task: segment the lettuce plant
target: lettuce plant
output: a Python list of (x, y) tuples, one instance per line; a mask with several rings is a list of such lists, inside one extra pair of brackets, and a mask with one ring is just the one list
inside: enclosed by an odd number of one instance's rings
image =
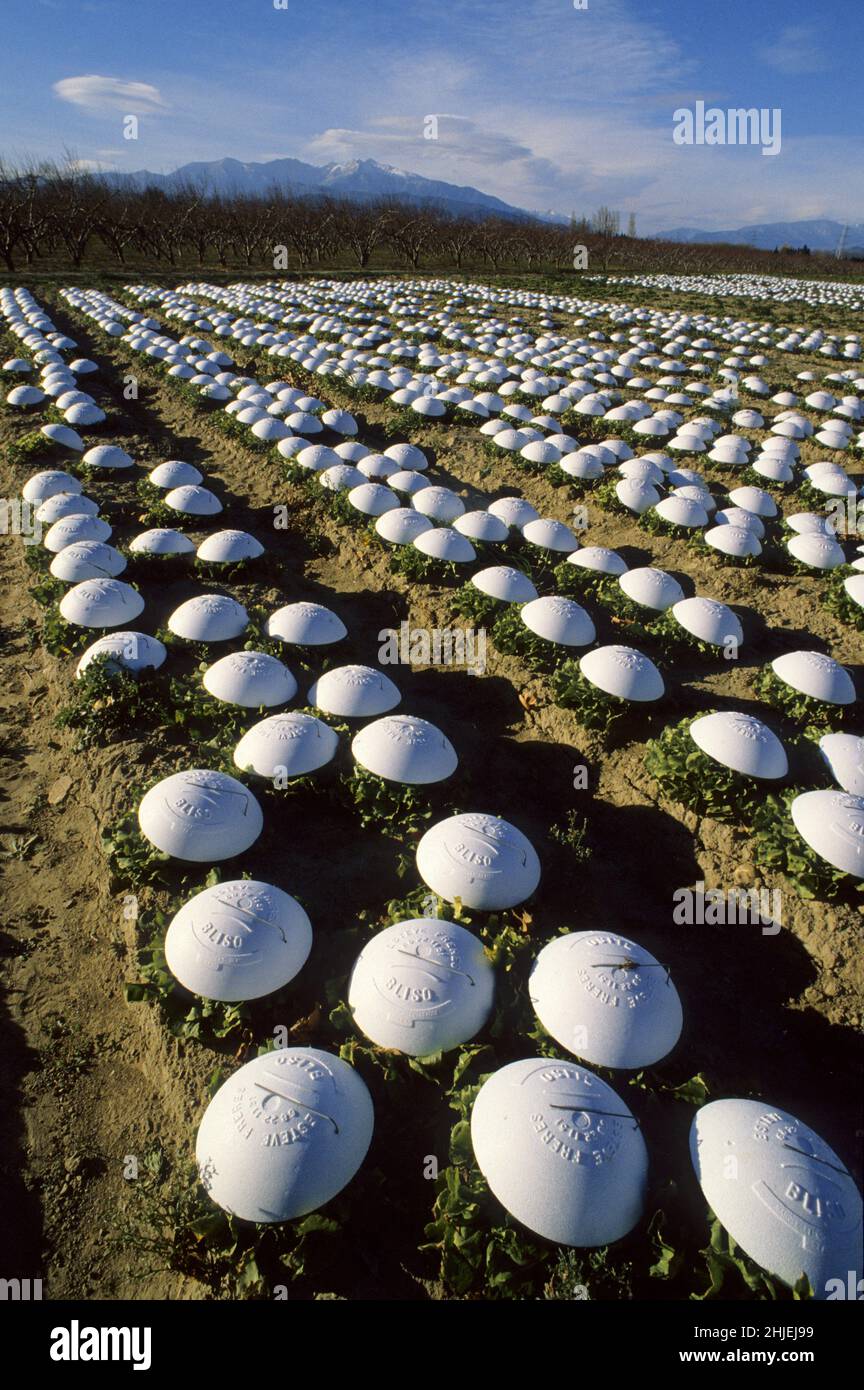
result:
[(780, 679), (769, 665), (763, 667), (754, 678), (754, 689), (760, 697), (789, 718), (806, 726), (818, 727), (824, 730), (835, 727), (843, 721), (848, 707), (822, 701), (801, 692)]
[(465, 585), (453, 594), (450, 601), (450, 608), (453, 616), (461, 618), (471, 625), (480, 628), (491, 625), (506, 607), (505, 603), (491, 595), (484, 593), (471, 583)]
[(613, 623), (625, 627), (627, 640), (644, 641), (656, 640), (664, 613), (638, 604), (629, 598), (621, 588), (616, 577), (604, 576), (595, 591), (597, 598), (612, 616)]
[(653, 508), (649, 508), (638, 517), (638, 526), (654, 535), (682, 540), (691, 543), (700, 533), (697, 528), (687, 527), (676, 524), (666, 519)]
[(607, 574), (563, 561), (555, 566), (553, 576), (556, 593), (579, 600), (588, 595), (596, 595), (604, 581), (611, 577)]
[(70, 700), (60, 711), (56, 719), (57, 727), (73, 729), (78, 736), (74, 747), (78, 750), (128, 737), (137, 738), (142, 733), (170, 721), (171, 713), (165, 681), (160, 672), (149, 669), (134, 673), (123, 667), (116, 671), (109, 670), (110, 656), (92, 660), (81, 676), (73, 682)]
[(491, 640), (500, 652), (518, 657), (531, 669), (537, 671), (552, 671), (565, 657), (570, 649), (542, 638), (526, 627), (520, 616), (522, 604), (510, 604), (495, 622), (490, 632)]
[(845, 589), (843, 581), (850, 575), (835, 570), (830, 576), (824, 595), (825, 604), (832, 613), (843, 621), (864, 632), (864, 607), (854, 601)]
[(148, 528), (159, 527), (176, 528), (181, 519), (181, 515), (169, 507), (165, 501), (166, 491), (153, 485), (147, 478), (138, 480), (136, 487), (136, 499), (138, 507), (137, 518), (140, 523)]
[[(7, 446), (6, 451), (7, 462), (14, 467), (25, 467), (47, 459), (55, 460), (61, 450), (37, 430), (23, 435), (18, 439)], [(67, 462), (65, 471), (74, 471)]]
[(426, 787), (399, 783), (378, 776), (356, 764), (351, 772), (342, 779), (340, 795), (358, 816), (363, 827), (372, 827), (398, 839), (409, 837), (425, 829), (433, 814), (433, 803)]
[(574, 710), (580, 723), (585, 727), (604, 734), (632, 708), (632, 703), (609, 694), (590, 682), (581, 674), (577, 662), (571, 659), (563, 662), (552, 675), (552, 690), (556, 703), (565, 708)]
[(671, 609), (666, 609), (653, 629), (653, 636), (665, 646), (672, 647), (684, 647), (715, 659), (722, 656), (722, 648), (702, 640), (682, 626), (672, 614)]
[(620, 481), (620, 477), (605, 478), (594, 488), (592, 496), (597, 505), (604, 510), (626, 517), (631, 521), (636, 520), (634, 513), (621, 502), (615, 490), (616, 484)]
[(588, 842), (589, 828), (587, 817), (572, 809), (568, 812), (564, 823), (553, 824), (549, 829), (549, 837), (565, 848), (569, 850), (575, 862), (588, 862), (591, 857), (591, 850)]
[(426, 555), (411, 544), (395, 547), (390, 556), (390, 567), (393, 572), (401, 574), (413, 582), (433, 584), (444, 587), (451, 587), (464, 579), (465, 566)]
[(780, 795), (772, 794), (766, 797), (754, 816), (752, 826), (754, 834), (751, 845), (754, 862), (767, 870), (781, 874), (789, 880), (801, 898), (835, 901), (851, 892), (861, 893), (864, 889), (862, 882), (834, 867), (815, 853), (799, 834), (792, 820), (790, 811), (791, 803), (803, 789), (799, 787), (791, 787)]
[(676, 801), (695, 813), (731, 823), (751, 823), (758, 809), (764, 803), (764, 792), (758, 781), (724, 767), (701, 751), (690, 736), (689, 729), (694, 717), (689, 715), (677, 724), (667, 727), (658, 739), (649, 741), (645, 753), (644, 766), (649, 775), (656, 780), (663, 795), (670, 800)]

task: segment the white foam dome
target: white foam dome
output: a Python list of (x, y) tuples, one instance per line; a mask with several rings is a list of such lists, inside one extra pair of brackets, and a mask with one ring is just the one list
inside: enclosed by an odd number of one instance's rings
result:
[(257, 800), (243, 784), (231, 776), (212, 770), (193, 769), (179, 772), (160, 781), (145, 794), (137, 811), (142, 835), (159, 850), (183, 861), (210, 863), (240, 855), (256, 841), (263, 827), (263, 816)]
[(672, 1051), (680, 1036), (683, 1018), (680, 1000), (667, 968), (639, 944), (615, 933), (601, 930), (576, 932), (554, 938), (540, 951), (529, 977), (529, 994), (539, 1020), (548, 1033), (568, 1051), (594, 1065), (615, 1068), (638, 1068), (652, 1065)]
[(409, 715), (390, 715), (366, 725), (352, 740), (352, 754), (360, 765), (377, 776), (403, 784), (416, 785), (435, 783), (447, 779), (455, 770), (459, 760), (453, 746), (440, 729), (427, 721)]
[(237, 530), (222, 530), (211, 534), (202, 541), (196, 552), (198, 560), (210, 563), (227, 564), (238, 563), (257, 558), (264, 554), (264, 546), (248, 532)]
[(217, 496), (206, 487), (191, 485), (173, 488), (166, 493), (164, 500), (166, 506), (179, 513), (200, 516), (216, 515), (222, 511), (222, 505)]
[(565, 455), (560, 459), (559, 464), (562, 470), (570, 476), (585, 480), (590, 480), (602, 478), (604, 474), (604, 468), (601, 461), (584, 449), (580, 449)]
[(537, 590), (533, 583), (524, 573), (511, 567), (501, 565), (488, 567), (476, 573), (469, 582), (482, 592), (502, 601), (510, 603), (525, 603), (537, 598)]
[(816, 854), (834, 867), (857, 878), (864, 878), (864, 797), (830, 790), (804, 792), (793, 801), (790, 809), (793, 822), (800, 835)]
[(430, 917), (397, 922), (371, 938), (355, 962), (347, 998), (358, 1028), (379, 1046), (418, 1056), (450, 1050), (470, 1040), (484, 1025), (491, 1009), (494, 991), (494, 974), (481, 942), (460, 925)]
[(589, 546), (570, 553), (566, 558), (566, 562), (573, 565), (599, 573), (612, 575), (617, 577), (626, 572), (628, 566), (621, 556), (615, 551), (601, 546)]
[(86, 401), (79, 401), (64, 410), (64, 419), (71, 425), (78, 425), (84, 427), (91, 426), (103, 422), (106, 417), (104, 412), (94, 403)]
[(845, 592), (853, 602), (860, 607), (864, 607), (864, 575), (860, 574), (854, 574), (843, 580), (843, 587)]
[(684, 592), (677, 580), (666, 572), (652, 567), (639, 567), (628, 571), (619, 578), (619, 586), (624, 594), (636, 604), (661, 613), (684, 597)]
[(845, 1290), (849, 1270), (860, 1271), (861, 1196), (840, 1158), (812, 1129), (784, 1110), (760, 1100), (726, 1099), (709, 1103), (698, 1110), (691, 1126), (690, 1143), (691, 1159), (707, 1203), (734, 1240), (756, 1263), (792, 1287), (806, 1274), (816, 1299), (825, 1299), (829, 1279), (839, 1279)]
[(826, 764), (838, 786), (848, 793), (864, 798), (864, 738), (856, 735), (844, 733), (831, 733), (819, 738), (819, 749)]
[(588, 645), (595, 640), (596, 630), (588, 613), (577, 602), (558, 595), (540, 597), (525, 604), (520, 613), (522, 621), (529, 630), (548, 641), (575, 647)]
[[(390, 475), (387, 481), (391, 489), (399, 493), (410, 496), (419, 491), (431, 485), (428, 479), (418, 472), (404, 469)], [(362, 481), (363, 477), (358, 467), (359, 481)]]
[(412, 506), (419, 512), (435, 521), (446, 524), (453, 522), (465, 512), (465, 505), (461, 498), (450, 489), (438, 486), (429, 486), (412, 495)]
[(367, 1088), (353, 1068), (336, 1056), (313, 1048), (290, 1048), (263, 1054), (247, 1064), (219, 1088), (205, 1112), (196, 1140), (196, 1156), (202, 1184), (213, 1202), (241, 1219), (265, 1223), (293, 1220), (325, 1204), (348, 1184), (362, 1163), (371, 1142), (374, 1120), (372, 1103)]
[(146, 634), (132, 630), (110, 633), (98, 639), (85, 650), (76, 666), (76, 677), (80, 678), (94, 659), (103, 662), (108, 672), (115, 673), (122, 668), (136, 673), (148, 668), (156, 669), (164, 663), (167, 653), (165, 646), (157, 639)]
[(488, 543), (500, 543), (507, 540), (509, 532), (505, 523), (498, 517), (485, 510), (475, 510), (457, 517), (453, 524), (453, 529), (473, 541)]
[(736, 711), (723, 711), (698, 717), (690, 726), (690, 736), (700, 750), (723, 766), (746, 776), (763, 779), (780, 779), (788, 772), (788, 761), (782, 743), (770, 729), (755, 717)]
[(50, 423), (41, 427), (40, 433), (56, 445), (77, 452), (83, 452), (85, 447), (84, 442), (76, 431), (65, 425), (57, 423)]
[(476, 558), (476, 552), (469, 540), (450, 527), (442, 526), (433, 526), (416, 536), (413, 542), (414, 548), (428, 557), (455, 564), (465, 564), (473, 562)]
[(682, 600), (672, 606), (671, 613), (680, 626), (699, 640), (715, 646), (724, 646), (731, 640), (739, 647), (743, 641), (743, 631), (740, 621), (729, 607), (713, 599), (697, 596)]
[(456, 815), (435, 824), (424, 834), (417, 848), (417, 868), (422, 879), (433, 891), (448, 902), (458, 899), (467, 906), (486, 911), (496, 911), (515, 906), (533, 894), (540, 880), (540, 863), (532, 844), (514, 825), (493, 815), (471, 812)]
[(539, 512), (528, 502), (522, 498), (508, 496), (493, 501), (487, 509), (491, 515), (495, 516), (502, 520), (507, 527), (520, 529), (529, 522), (539, 518)]
[(289, 780), (318, 770), (332, 760), (338, 748), (338, 735), (330, 726), (314, 716), (298, 712), (273, 715), (253, 725), (242, 737), (234, 750), (233, 761), (239, 769), (253, 772), (262, 777), (269, 778), (283, 777)]
[(50, 566), (50, 572), (52, 576), (66, 583), (77, 583), (89, 579), (114, 578), (123, 573), (127, 565), (125, 557), (112, 546), (99, 542), (78, 542), (64, 548), (56, 554)]
[(171, 632), (187, 640), (206, 642), (229, 640), (239, 636), (247, 627), (249, 619), (245, 608), (235, 600), (225, 595), (213, 594), (200, 594), (186, 601), (171, 613), (168, 619), (168, 627)]
[(388, 511), (393, 510), (399, 507), (399, 502), (394, 492), (388, 487), (382, 484), (373, 482), (366, 482), (351, 489), (348, 493), (348, 502), (358, 511), (368, 516), (379, 517)]
[(194, 542), (180, 531), (170, 528), (153, 528), (139, 534), (130, 541), (128, 548), (133, 553), (164, 555), (178, 555), (192, 553), (195, 549)]
[(39, 405), (46, 400), (46, 392), (33, 385), (19, 385), (11, 389), (6, 396), (6, 404), (14, 407), (25, 408)]
[(100, 628), (110, 628), (135, 619), (144, 609), (144, 600), (138, 591), (131, 586), (119, 580), (110, 578), (97, 578), (82, 581), (73, 585), (60, 601), (59, 610), (62, 617), (68, 622), (76, 626)]
[(471, 1116), (471, 1137), (477, 1164), (497, 1199), (519, 1222), (547, 1239), (563, 1245), (593, 1247), (608, 1244), (629, 1233), (642, 1214), (647, 1181), (648, 1155), (639, 1126), (620, 1096), (600, 1078), (580, 1066), (537, 1057), (513, 1062), (492, 1074), (479, 1091)]
[(347, 635), (347, 629), (339, 617), (329, 609), (321, 605), (309, 602), (298, 602), (280, 607), (267, 620), (266, 631), (268, 636), (277, 638), (289, 644), (315, 646), (332, 644), (341, 640)]
[(122, 470), (134, 466), (133, 460), (129, 454), (117, 446), (107, 445), (101, 445), (89, 449), (83, 454), (82, 463), (92, 468), (112, 470)]
[(401, 507), (397, 506), (378, 515), (375, 525), (376, 533), (384, 540), (392, 544), (405, 545), (412, 543), (418, 536), (433, 529), (433, 523), (410, 507)]
[(585, 654), (579, 661), (580, 673), (592, 684), (606, 693), (623, 700), (649, 702), (660, 699), (665, 692), (664, 681), (655, 664), (641, 652), (628, 646), (614, 644), (599, 647)]
[(113, 532), (111, 526), (100, 517), (86, 513), (82, 514), (70, 513), (51, 525), (43, 538), (43, 543), (46, 549), (53, 553), (57, 553), (67, 546), (83, 541), (103, 542), (108, 540)]
[(58, 494), (83, 494), (83, 484), (73, 475), (61, 470), (45, 470), (29, 477), (22, 489), (22, 496), (25, 500), (35, 503), (42, 503)]
[(298, 974), (312, 949), (312, 927), (306, 912), (294, 898), (271, 884), (249, 879), (218, 883), (196, 894), (181, 907), (171, 921), (165, 939), (165, 956), (169, 969), (185, 988), (204, 998), (231, 1001), (256, 999), (280, 989)]
[(162, 489), (170, 490), (182, 486), (198, 486), (203, 480), (203, 476), (199, 470), (189, 463), (177, 460), (170, 460), (162, 463), (153, 468), (148, 475), (148, 480), (152, 486)]
[(34, 518), (44, 526), (50, 526), (56, 521), (71, 515), (85, 515), (96, 516), (99, 512), (99, 503), (80, 493), (69, 492), (53, 493), (53, 495), (38, 504)]
[(625, 477), (615, 484), (615, 494), (621, 504), (636, 515), (640, 515), (652, 508), (660, 501), (660, 493), (652, 483), (638, 479), (630, 479)]
[(820, 570), (830, 570), (836, 568), (845, 562), (845, 555), (843, 549), (831, 535), (816, 533), (807, 533), (794, 535), (787, 543), (787, 548), (792, 556), (804, 565)]
[(549, 518), (539, 518), (525, 524), (522, 528), (522, 535), (528, 543), (537, 547), (564, 554), (571, 553), (579, 548), (578, 540), (569, 527), (563, 523)]
[(399, 443), (388, 446), (384, 451), (385, 456), (395, 461), (401, 470), (423, 471), (428, 468), (428, 461), (423, 451), (416, 446), (409, 443)]
[(318, 480), (322, 486), (332, 491), (339, 491), (348, 490), (364, 484), (364, 475), (352, 463), (340, 462), (318, 473)]
[(299, 466), (312, 471), (323, 471), (340, 463), (340, 456), (331, 449), (322, 445), (308, 445), (298, 450), (293, 459)]
[(357, 664), (338, 667), (326, 672), (315, 681), (308, 692), (308, 703), (332, 715), (353, 718), (365, 718), (383, 715), (396, 707), (402, 698), (399, 690), (386, 674), (372, 667)]
[(771, 667), (776, 676), (786, 684), (812, 698), (834, 704), (845, 705), (853, 703), (856, 697), (855, 688), (851, 677), (847, 671), (830, 657), (816, 651), (793, 651), (771, 661)]
[(253, 651), (241, 651), (227, 654), (208, 667), (202, 677), (203, 686), (215, 699), (246, 708), (260, 708), (284, 704), (295, 698), (297, 683), (293, 675), (281, 661), (269, 654)]
[(370, 453), (363, 458), (357, 465), (359, 472), (366, 478), (370, 480), (388, 480), (400, 471), (396, 463), (382, 454)]
[(760, 540), (752, 529), (730, 523), (726, 518), (724, 521), (704, 532), (705, 543), (712, 548), (735, 558), (757, 557), (762, 549)]
[(654, 509), (655, 513), (668, 523), (690, 529), (703, 527), (707, 525), (709, 519), (707, 511), (700, 503), (693, 499), (676, 494), (672, 494), (659, 502)]

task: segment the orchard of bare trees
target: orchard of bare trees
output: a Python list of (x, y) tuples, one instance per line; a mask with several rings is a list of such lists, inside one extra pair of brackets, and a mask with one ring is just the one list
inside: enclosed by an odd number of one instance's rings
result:
[(607, 207), (566, 227), (533, 219), (460, 217), (433, 205), (415, 206), (388, 200), (371, 203), (322, 197), (301, 197), (277, 188), (262, 197), (212, 195), (190, 184), (169, 193), (157, 188), (120, 187), (100, 175), (81, 170), (74, 162), (12, 165), (0, 159), (0, 260), (8, 273), (20, 270), (146, 269), (167, 272), (192, 269), (282, 273), (339, 270), (478, 271), (484, 273), (579, 273), (574, 249), (585, 247), (588, 273), (608, 274), (660, 272), (681, 274), (723, 271), (766, 273), (848, 274), (852, 267), (828, 257), (804, 256), (787, 248), (773, 253), (742, 246), (675, 243), (636, 237), (632, 215), (626, 236), (619, 231), (619, 215)]

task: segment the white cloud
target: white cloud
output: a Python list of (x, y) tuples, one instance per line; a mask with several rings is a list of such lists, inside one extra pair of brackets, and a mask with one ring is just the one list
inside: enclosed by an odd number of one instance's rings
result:
[(100, 160), (94, 159), (76, 157), (71, 159), (68, 166), (73, 172), (83, 173), (98, 172), (107, 169), (111, 167)]
[(119, 111), (125, 114), (152, 115), (164, 113), (169, 109), (158, 89), (150, 84), (139, 82), (128, 82), (117, 78), (97, 75), (84, 75), (65, 78), (53, 84), (53, 92), (63, 100), (92, 112), (109, 111)]
[(782, 30), (776, 41), (760, 50), (759, 55), (765, 64), (788, 76), (794, 76), (826, 70), (827, 58), (819, 48), (817, 32), (811, 25), (789, 26)]
[[(484, 128), (469, 118), (433, 110), (420, 116), (393, 116), (374, 118), (367, 130), (330, 128), (313, 137), (308, 146), (310, 155), (329, 158), (369, 157), (370, 147), (402, 162), (427, 156), (442, 159), (494, 164), (508, 164), (533, 157), (532, 150), (512, 135)], [(435, 116), (435, 127), (428, 126), (430, 116)], [(427, 129), (436, 131), (434, 138), (426, 134)]]

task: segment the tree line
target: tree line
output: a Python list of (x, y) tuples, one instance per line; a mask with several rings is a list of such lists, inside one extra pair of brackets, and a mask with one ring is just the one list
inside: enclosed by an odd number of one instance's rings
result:
[[(304, 197), (276, 187), (261, 196), (213, 194), (191, 183), (172, 188), (121, 186), (70, 161), (62, 164), (40, 162), (14, 166), (0, 159), (0, 259), (9, 273), (25, 267), (80, 270), (84, 267), (204, 269), (292, 272), (344, 269), (405, 269), (410, 271), (565, 272), (586, 268), (589, 274), (650, 273), (705, 274), (720, 270), (760, 273), (798, 272), (802, 261), (789, 249), (771, 253), (748, 247), (676, 243), (636, 237), (632, 216), (626, 236), (620, 232), (618, 215), (603, 207), (591, 219), (572, 218), (569, 226), (518, 218), (462, 216), (432, 204), (416, 206), (389, 199), (366, 202), (322, 196)], [(808, 274), (839, 274), (842, 263), (815, 254), (808, 258)]]

